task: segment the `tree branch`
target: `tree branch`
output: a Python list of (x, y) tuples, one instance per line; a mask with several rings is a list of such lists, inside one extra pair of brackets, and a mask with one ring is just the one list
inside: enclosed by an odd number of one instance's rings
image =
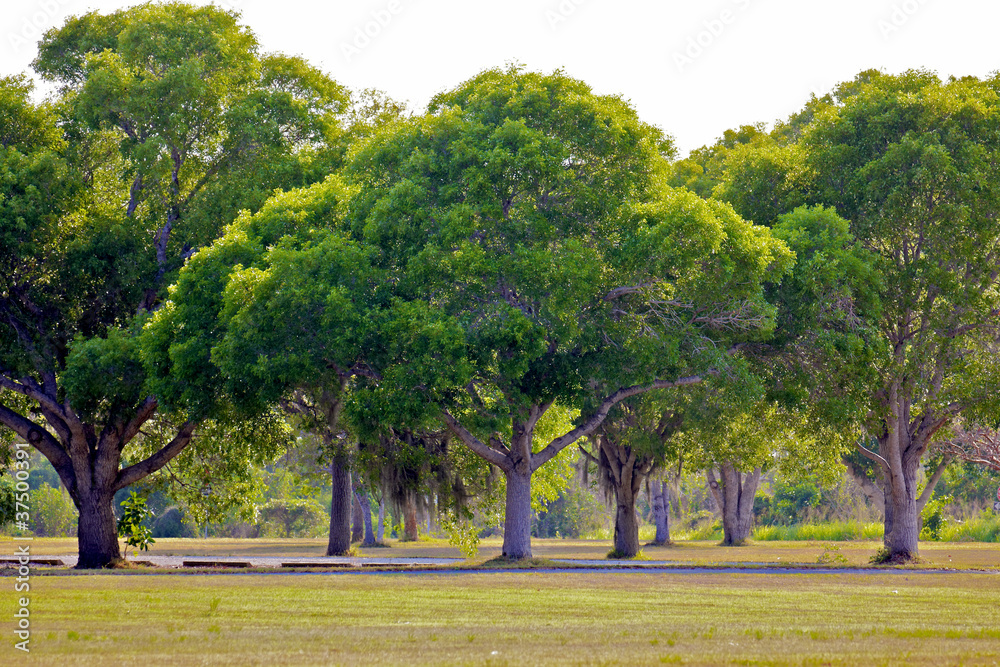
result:
[(171, 442), (146, 459), (120, 471), (116, 477), (112, 492), (122, 489), (162, 468), (185, 449), (191, 441), (196, 426), (195, 422), (185, 422)]
[(513, 472), (513, 465), (509, 458), (495, 449), (483, 443), (464, 427), (446, 410), (442, 410), (442, 417), (449, 429), (458, 436), (467, 447), (480, 457), (498, 467), (506, 473)]
[(632, 396), (642, 394), (655, 389), (674, 388), (702, 383), (704, 379), (699, 376), (692, 376), (672, 381), (657, 380), (648, 385), (638, 385), (620, 389), (605, 399), (595, 413), (582, 424), (571, 431), (553, 440), (541, 451), (531, 456), (531, 470), (534, 471), (556, 456), (563, 449), (581, 437), (588, 435), (603, 423), (612, 407), (618, 403)]

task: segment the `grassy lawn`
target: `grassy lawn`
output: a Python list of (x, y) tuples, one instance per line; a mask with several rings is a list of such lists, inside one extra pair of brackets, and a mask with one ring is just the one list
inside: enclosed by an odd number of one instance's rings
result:
[[(197, 665), (466, 664), (505, 665), (563, 664), (956, 664), (998, 664), (1000, 655), (1000, 575), (981, 573), (778, 574), (742, 573), (658, 574), (636, 572), (600, 573), (473, 573), (350, 575), (123, 576), (112, 574), (37, 577), (32, 580), (32, 660), (7, 660), (14, 652), (10, 645), (0, 648), (2, 664), (100, 665), (111, 664)], [(10, 619), (10, 601), (5, 603), (4, 615)]]
[[(745, 547), (721, 547), (711, 541), (685, 541), (666, 547), (642, 547), (645, 559), (701, 565), (719, 563), (815, 564), (829, 545), (836, 546), (849, 565), (864, 566), (882, 544), (875, 541), (826, 542), (792, 541), (785, 542), (775, 541), (757, 542)], [(256, 557), (299, 557), (320, 556), (325, 553), (326, 539), (180, 539), (160, 538), (148, 553), (152, 555), (164, 555)], [(1000, 543), (922, 542), (920, 547), (925, 566), (931, 567), (1000, 569)], [(533, 551), (536, 556), (549, 558), (604, 559), (611, 546), (609, 541), (600, 540), (533, 539)], [(375, 557), (461, 557), (460, 551), (443, 539), (423, 539), (412, 543), (389, 540), (389, 548), (361, 549), (359, 555)], [(37, 538), (32, 543), (32, 554), (71, 554), (76, 552), (76, 538)], [(501, 554), (500, 538), (483, 540), (477, 560), (484, 560)], [(0, 540), (0, 555), (13, 554), (15, 546), (11, 538), (3, 536)]]

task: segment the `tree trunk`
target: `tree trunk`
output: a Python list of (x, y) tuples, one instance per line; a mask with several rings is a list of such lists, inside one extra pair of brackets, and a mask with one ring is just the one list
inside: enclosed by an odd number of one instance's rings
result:
[(404, 532), (403, 541), (417, 541), (419, 537), (419, 533), (417, 513), (417, 504), (416, 493), (412, 491), (407, 491), (405, 495), (404, 506)]
[(616, 556), (622, 558), (634, 558), (638, 553), (639, 549), (638, 526), (639, 528), (638, 518), (635, 507), (635, 494), (631, 493), (631, 489), (621, 488), (616, 490), (616, 514), (614, 534), (614, 551)]
[(716, 480), (711, 469), (707, 471), (709, 484), (721, 512), (724, 532), (723, 546), (737, 546), (745, 544), (750, 534), (753, 523), (753, 503), (761, 475), (761, 469), (756, 467), (752, 473), (741, 474), (730, 461), (720, 465), (721, 483)]
[(332, 491), (329, 540), (326, 555), (331, 556), (346, 555), (350, 553), (351, 545), (351, 519), (353, 494), (351, 484), (351, 476), (346, 462), (337, 457), (331, 465)]
[(378, 524), (376, 538), (376, 542), (381, 545), (384, 541), (385, 517), (385, 505), (384, 494), (379, 501)]
[(363, 511), (359, 496), (356, 492), (352, 492), (352, 514), (351, 543), (362, 541), (364, 536), (364, 522)]
[(362, 510), (364, 529), (364, 538), (362, 544), (363, 547), (371, 547), (376, 545), (376, 541), (373, 529), (372, 518), (369, 496), (367, 491), (360, 491), (355, 495)]
[(533, 515), (531, 505), (531, 471), (526, 461), (516, 467), (509, 473), (505, 473), (506, 485), (506, 496), (504, 530), (502, 554), (508, 560), (532, 558), (531, 543), (531, 526)]
[(78, 539), (79, 559), (76, 568), (81, 569), (103, 568), (121, 558), (117, 532), (117, 523), (113, 508), (113, 494), (96, 492), (82, 499), (79, 504)]
[(664, 545), (670, 543), (669, 524), (669, 512), (670, 502), (668, 486), (667, 482), (655, 480), (651, 482), (651, 501), (654, 523), (656, 527), (656, 534), (653, 544), (658, 545)]

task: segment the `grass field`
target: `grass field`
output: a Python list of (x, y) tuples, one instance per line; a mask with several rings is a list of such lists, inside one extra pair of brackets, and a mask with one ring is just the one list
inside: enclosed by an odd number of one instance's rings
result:
[[(32, 580), (32, 650), (29, 661), (15, 655), (10, 642), (0, 650), (2, 664), (77, 665), (119, 664), (186, 665), (482, 664), (486, 665), (585, 664), (910, 664), (927, 665), (1000, 664), (1000, 575), (984, 573), (881, 572), (870, 574), (824, 573), (794, 574), (729, 573), (663, 574), (634, 572), (385, 574), (299, 575), (123, 576), (112, 574), (37, 577)], [(7, 601), (3, 614), (10, 619), (13, 606)]]
[[(826, 542), (822, 541), (757, 542), (745, 547), (721, 547), (713, 541), (686, 541), (665, 547), (643, 546), (643, 557), (650, 560), (704, 565), (722, 563), (761, 564), (813, 564), (833, 546), (846, 560), (846, 565), (858, 566), (865, 565), (882, 544), (877, 541)], [(157, 540), (148, 553), (155, 555), (222, 556), (245, 557), (306, 557), (324, 555), (326, 539), (162, 539)], [(1000, 545), (968, 542), (921, 542), (920, 549), (924, 567), (968, 569), (1000, 569)], [(533, 539), (533, 554), (546, 558), (603, 559), (611, 547), (611, 542), (600, 540)], [(390, 548), (361, 549), (359, 555), (377, 557), (461, 557), (460, 551), (442, 539), (423, 539), (416, 542), (389, 541)], [(32, 554), (72, 554), (76, 552), (76, 540), (71, 538), (37, 538), (32, 543)], [(497, 538), (483, 540), (477, 560), (481, 561), (501, 554), (501, 541)], [(10, 537), (0, 538), (0, 555), (13, 554), (15, 546)]]

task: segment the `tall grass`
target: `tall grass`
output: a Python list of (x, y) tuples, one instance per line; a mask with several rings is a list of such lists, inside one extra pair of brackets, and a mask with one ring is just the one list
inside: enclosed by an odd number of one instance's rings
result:
[(995, 543), (1000, 542), (1000, 516), (981, 515), (961, 522), (957, 521), (948, 521), (940, 530), (941, 541), (952, 542), (990, 542)]
[(835, 521), (821, 524), (800, 524), (789, 526), (762, 526), (755, 529), (752, 534), (752, 539), (760, 541), (802, 541), (806, 540), (823, 541), (879, 540), (883, 538), (883, 524), (878, 522), (842, 521)]

